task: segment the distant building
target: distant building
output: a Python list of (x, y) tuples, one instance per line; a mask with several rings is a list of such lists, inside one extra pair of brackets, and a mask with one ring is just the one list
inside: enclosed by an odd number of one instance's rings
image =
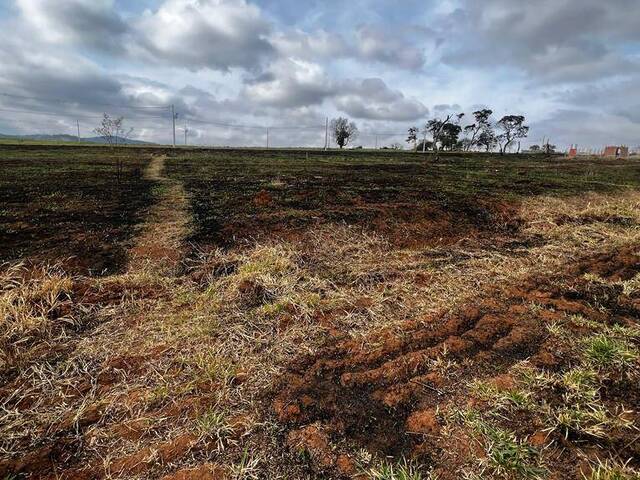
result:
[(569, 158), (573, 158), (577, 157), (578, 153), (578, 146), (576, 145), (571, 145), (571, 146), (568, 152), (568, 156)]
[(607, 157), (624, 158), (629, 158), (629, 148), (626, 146), (607, 146), (604, 151), (603, 156)]

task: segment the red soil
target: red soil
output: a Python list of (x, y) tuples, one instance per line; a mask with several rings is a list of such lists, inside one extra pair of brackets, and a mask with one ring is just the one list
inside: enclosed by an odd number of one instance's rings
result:
[[(457, 396), (468, 380), (489, 376), (498, 389), (512, 389), (514, 380), (503, 373), (516, 362), (528, 358), (536, 364), (549, 368), (559, 368), (563, 355), (547, 336), (546, 325), (569, 314), (580, 313), (591, 319), (603, 322), (636, 322), (640, 314), (640, 305), (623, 295), (620, 288), (602, 293), (600, 287), (584, 279), (583, 273), (596, 274), (609, 280), (628, 279), (640, 271), (640, 256), (636, 246), (592, 257), (567, 267), (551, 284), (550, 278), (533, 278), (517, 288), (497, 288), (487, 293), (485, 300), (456, 312), (432, 316), (402, 325), (400, 329), (389, 329), (374, 333), (370, 342), (348, 338), (330, 342), (315, 354), (300, 358), (291, 365), (273, 399), (272, 408), (278, 420), (290, 429), (287, 443), (294, 448), (308, 451), (312, 466), (318, 471), (335, 470), (337, 458), (361, 447), (381, 455), (418, 455), (422, 459), (447, 461), (443, 446), (435, 445), (431, 437), (438, 436), (441, 426), (434, 411)], [(434, 360), (445, 355), (460, 365), (455, 374), (436, 370)], [(608, 316), (594, 306), (595, 300), (607, 306), (615, 317)], [(532, 442), (543, 442), (539, 434), (532, 431)], [(552, 309), (530, 309), (532, 302)], [(560, 275), (567, 283), (559, 288)], [(469, 450), (467, 445), (458, 446), (463, 450)], [(626, 454), (633, 453), (627, 446)]]

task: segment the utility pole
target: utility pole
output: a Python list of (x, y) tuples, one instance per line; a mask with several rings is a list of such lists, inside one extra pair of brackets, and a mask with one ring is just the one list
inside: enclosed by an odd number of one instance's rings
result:
[(173, 127), (173, 148), (177, 147), (176, 146), (176, 119), (175, 108), (173, 104), (171, 106), (172, 121)]
[(79, 143), (81, 140), (80, 133), (79, 120), (77, 120), (77, 139)]
[(426, 151), (426, 144), (427, 130), (426, 126), (425, 126), (423, 142), (422, 151), (422, 153), (425, 153)]
[(184, 131), (185, 139), (184, 143), (186, 147), (187, 145), (187, 139), (188, 131), (187, 122), (185, 118), (185, 124)]
[(378, 136), (379, 135), (375, 134), (375, 148), (377, 151), (378, 147)]
[(266, 148), (269, 149), (269, 127), (266, 127)]
[(329, 122), (328, 117), (326, 117), (325, 132), (325, 143), (324, 150), (326, 151), (328, 148), (329, 143), (328, 142), (328, 134)]

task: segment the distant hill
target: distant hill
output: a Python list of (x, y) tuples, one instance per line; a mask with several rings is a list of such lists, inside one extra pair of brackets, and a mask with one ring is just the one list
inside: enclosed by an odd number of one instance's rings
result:
[[(43, 141), (66, 142), (77, 142), (78, 138), (75, 136), (64, 134), (43, 134), (21, 135), (10, 135), (0, 134), (0, 139), (13, 139), (25, 141)], [(81, 137), (80, 141), (83, 143), (107, 144), (108, 143), (105, 137)], [(137, 145), (150, 145), (151, 143), (138, 140), (130, 139), (123, 140), (122, 138), (118, 138), (118, 144)]]

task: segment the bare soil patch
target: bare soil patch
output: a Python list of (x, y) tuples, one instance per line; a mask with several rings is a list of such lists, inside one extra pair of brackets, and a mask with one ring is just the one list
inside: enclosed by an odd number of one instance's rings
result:
[[(640, 246), (634, 244), (614, 251), (585, 257), (579, 262), (565, 265), (551, 276), (535, 277), (516, 287), (491, 289), (472, 305), (459, 307), (455, 313), (433, 315), (373, 333), (369, 338), (333, 340), (312, 355), (302, 357), (291, 365), (272, 404), (272, 411), (288, 429), (287, 442), (292, 449), (308, 451), (314, 470), (341, 474), (340, 455), (355, 459), (362, 448), (381, 457), (410, 457), (421, 463), (440, 465), (440, 478), (456, 478), (448, 449), (468, 450), (468, 446), (442, 444), (440, 431), (445, 423), (440, 414), (452, 405), (468, 405), (479, 400), (467, 396), (469, 381), (489, 377), (499, 388), (510, 390), (514, 384), (512, 378), (504, 374), (517, 363), (527, 359), (534, 366), (555, 371), (568, 369), (574, 359), (548, 331), (547, 326), (575, 315), (607, 325), (638, 326), (640, 303), (637, 294), (630, 297), (621, 288), (598, 287), (584, 277), (591, 275), (610, 281), (623, 281), (635, 278), (640, 271)], [(573, 476), (575, 463), (585, 449), (591, 448), (601, 453), (611, 447), (622, 459), (640, 458), (635, 431), (613, 432), (606, 440), (582, 435), (578, 444), (569, 443), (557, 432), (551, 432), (537, 443), (558, 441), (564, 450), (555, 457), (553, 469)], [(622, 379), (619, 385), (603, 393), (602, 402), (622, 401), (630, 407), (640, 398), (640, 388)], [(524, 437), (536, 438), (541, 435), (531, 417), (522, 413), (508, 422)], [(578, 339), (584, 330), (572, 324), (566, 333)], [(629, 418), (640, 426), (638, 412), (629, 411)], [(549, 392), (547, 402), (553, 402), (558, 393)], [(624, 388), (626, 399), (618, 398), (619, 388)], [(447, 368), (447, 361), (457, 365), (455, 369)]]

